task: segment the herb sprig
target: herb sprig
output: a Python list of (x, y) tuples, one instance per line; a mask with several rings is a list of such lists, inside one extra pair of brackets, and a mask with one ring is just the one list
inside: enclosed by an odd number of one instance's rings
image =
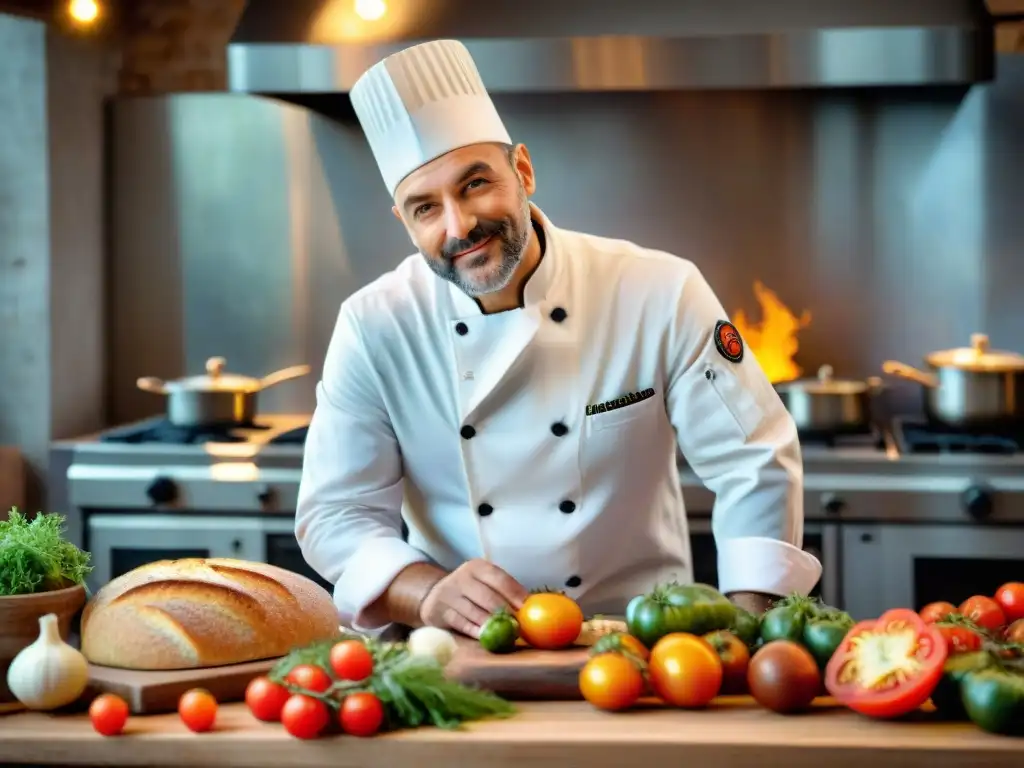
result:
[(0, 521), (0, 597), (39, 593), (84, 584), (86, 576), (91, 572), (90, 555), (65, 539), (65, 517), (58, 514), (39, 514), (30, 520), (14, 507), (6, 521)]
[(331, 674), (330, 650), (338, 640), (320, 642), (298, 648), (279, 661), (269, 673), (269, 678), (292, 691), (317, 698), (336, 710), (348, 694), (367, 690), (378, 697), (386, 710), (389, 728), (413, 728), (427, 724), (446, 729), (458, 728), (463, 722), (490, 717), (506, 717), (515, 713), (514, 705), (491, 692), (467, 686), (447, 678), (442, 667), (432, 658), (410, 655), (404, 643), (383, 642), (354, 633), (344, 632), (341, 640), (359, 640), (370, 650), (374, 660), (374, 672), (367, 680), (359, 682), (337, 680), (322, 694), (295, 685), (286, 679), (291, 669), (304, 664), (316, 665)]

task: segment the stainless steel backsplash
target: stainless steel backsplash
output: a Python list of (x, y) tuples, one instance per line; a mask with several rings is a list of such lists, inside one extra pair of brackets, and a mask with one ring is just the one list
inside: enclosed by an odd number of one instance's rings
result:
[[(967, 91), (635, 93), (502, 96), (496, 99), (513, 137), (529, 146), (538, 174), (537, 202), (560, 226), (632, 240), (691, 259), (701, 266), (727, 308), (759, 317), (752, 284), (759, 279), (796, 313), (809, 310), (813, 321), (800, 332), (797, 361), (808, 374), (826, 362), (845, 378), (878, 374), (884, 358), (917, 364), (929, 350), (966, 345), (972, 332), (988, 332), (994, 346), (1024, 352), (1024, 193), (1024, 57), (1002, 56), (996, 83)], [(265, 392), (260, 404), (265, 411), (311, 411), (314, 388), (340, 301), (412, 252), (358, 125), (338, 96), (335, 110), (326, 99), (317, 111), (275, 100), (239, 95), (209, 94), (119, 101), (114, 108), (114, 212), (111, 329), (111, 419), (120, 422), (160, 411), (160, 399), (135, 390), (138, 375), (178, 376), (202, 372), (205, 358), (223, 354), (230, 370), (257, 375), (291, 364), (308, 361), (316, 374)], [(916, 408), (918, 393), (914, 385), (897, 387), (896, 407)]]

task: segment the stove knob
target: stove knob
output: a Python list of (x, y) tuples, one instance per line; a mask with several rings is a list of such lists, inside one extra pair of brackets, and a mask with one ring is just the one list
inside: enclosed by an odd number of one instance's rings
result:
[(994, 506), (991, 493), (986, 489), (980, 486), (972, 485), (965, 490), (962, 496), (962, 502), (965, 512), (971, 517), (977, 520), (982, 520), (990, 517), (993, 512)]
[(176, 485), (171, 479), (164, 477), (158, 477), (146, 488), (146, 494), (154, 504), (168, 504), (172, 502), (176, 499), (178, 494)]
[(821, 504), (823, 511), (830, 515), (838, 515), (842, 513), (846, 507), (845, 500), (834, 494), (827, 494), (822, 497)]
[(270, 504), (275, 499), (275, 490), (269, 485), (262, 486), (257, 494), (257, 498), (260, 503), (264, 505)]

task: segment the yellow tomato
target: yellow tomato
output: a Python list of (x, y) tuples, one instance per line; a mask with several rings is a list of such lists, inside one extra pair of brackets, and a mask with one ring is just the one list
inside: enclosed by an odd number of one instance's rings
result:
[(718, 655), (706, 640), (688, 633), (673, 633), (664, 637), (655, 644), (651, 651), (649, 663), (649, 675), (653, 691), (667, 703), (678, 707), (695, 708), (705, 706), (719, 694), (723, 679), (723, 667)]
[(583, 614), (577, 603), (565, 595), (554, 593), (535, 593), (528, 597), (518, 612), (517, 617), (520, 627), (520, 636), (529, 645), (539, 649), (554, 650), (568, 647), (574, 643), (581, 631), (583, 622)]
[(586, 701), (598, 708), (606, 710), (620, 710), (632, 706), (642, 694), (644, 683), (642, 674), (636, 663), (625, 656), (612, 652), (596, 655), (588, 660), (580, 673), (579, 682), (581, 692)]

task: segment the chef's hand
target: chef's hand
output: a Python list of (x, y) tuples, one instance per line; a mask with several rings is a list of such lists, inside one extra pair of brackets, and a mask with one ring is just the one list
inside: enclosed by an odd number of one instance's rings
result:
[(503, 607), (518, 610), (528, 595), (527, 590), (506, 572), (494, 564), (482, 559), (475, 559), (467, 562), (437, 582), (426, 595), (420, 606), (420, 619), (425, 625), (451, 629), (477, 639), (482, 626), (493, 612)]

